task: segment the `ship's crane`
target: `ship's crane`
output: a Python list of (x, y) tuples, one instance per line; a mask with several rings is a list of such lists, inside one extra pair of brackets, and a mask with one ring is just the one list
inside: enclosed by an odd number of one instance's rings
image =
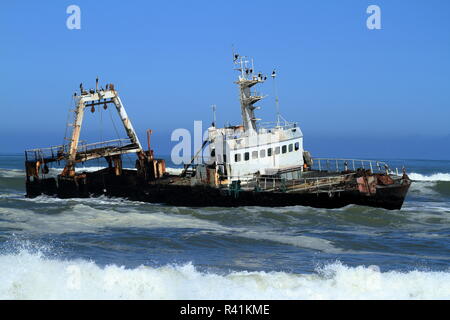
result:
[[(96, 89), (89, 92), (83, 90), (82, 83), (80, 86), (80, 95), (74, 95), (76, 106), (74, 111), (75, 117), (75, 121), (73, 125), (68, 151), (66, 157), (66, 165), (61, 174), (63, 176), (71, 176), (75, 175), (75, 163), (82, 162), (103, 157), (108, 158), (113, 158), (120, 155), (130, 153), (135, 153), (139, 156), (144, 154), (142, 146), (140, 142), (118, 94), (113, 84), (107, 84), (106, 90), (98, 89), (98, 78), (96, 81)], [(83, 150), (79, 150), (79, 140), (85, 109), (88, 107), (94, 108), (98, 105), (106, 106), (112, 103), (116, 108), (128, 137), (130, 141), (128, 144), (115, 146), (108, 145), (102, 146), (103, 143), (92, 144)]]
[[(148, 165), (155, 163), (151, 150), (144, 151), (123, 104), (113, 84), (107, 84), (105, 89), (99, 89), (97, 77), (95, 89), (87, 91), (80, 83), (80, 92), (74, 94), (75, 105), (74, 114), (74, 123), (68, 125), (72, 127), (68, 144), (54, 147), (27, 150), (25, 154), (26, 158), (27, 177), (28, 181), (32, 177), (38, 179), (41, 167), (44, 174), (48, 173), (47, 164), (55, 162), (65, 161), (65, 165), (60, 175), (62, 177), (75, 177), (75, 164), (104, 157), (108, 161), (110, 168), (114, 167), (116, 175), (120, 175), (122, 171), (122, 155), (133, 153), (137, 154), (139, 165), (136, 167), (147, 177), (154, 177), (159, 176), (165, 171), (162, 169), (160, 174), (154, 174), (159, 170), (155, 169), (151, 170), (154, 173), (149, 175)], [(119, 139), (86, 144), (80, 144), (80, 136), (85, 110), (86, 108), (90, 108), (92, 112), (95, 112), (96, 105), (105, 109), (111, 104), (115, 106), (128, 137), (128, 139)], [(157, 164), (161, 161), (155, 160)]]

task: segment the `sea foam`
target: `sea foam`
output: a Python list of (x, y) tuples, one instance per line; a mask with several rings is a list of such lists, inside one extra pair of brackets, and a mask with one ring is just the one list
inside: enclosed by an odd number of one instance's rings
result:
[(25, 175), (25, 171), (20, 169), (8, 169), (0, 168), (0, 178), (11, 178), (24, 177)]
[(380, 272), (376, 267), (349, 267), (337, 262), (316, 270), (315, 274), (296, 274), (281, 272), (232, 272), (222, 274), (200, 271), (190, 263), (179, 265), (168, 265), (160, 267), (148, 267), (142, 266), (132, 269), (128, 269), (122, 266), (112, 265), (102, 267), (91, 261), (50, 259), (39, 253), (32, 253), (26, 250), (11, 254), (0, 255), (0, 299), (450, 299), (450, 272), (435, 272), (413, 271), (405, 273), (392, 271), (388, 272)]
[[(48, 234), (85, 233), (95, 233), (102, 229), (121, 228), (137, 228), (144, 229), (171, 228), (194, 229), (198, 232), (204, 232), (212, 234), (227, 234), (231, 236), (245, 238), (258, 241), (267, 241), (330, 253), (342, 253), (341, 249), (337, 247), (330, 241), (316, 237), (285, 233), (263, 227), (235, 227), (223, 225), (217, 222), (204, 219), (188, 214), (174, 214), (171, 208), (162, 208), (158, 206), (142, 206), (137, 202), (126, 201), (122, 203), (120, 199), (108, 199), (104, 197), (88, 199), (59, 199), (43, 196), (30, 200), (25, 198), (26, 202), (36, 201), (41, 204), (50, 204), (57, 203), (64, 209), (56, 214), (44, 214), (40, 211), (36, 212), (32, 209), (4, 208), (0, 207), (0, 216), (4, 216), (3, 227), (21, 231), (17, 233)], [(104, 204), (115, 205), (114, 209), (102, 207)]]
[(450, 173), (435, 173), (430, 175), (426, 175), (412, 172), (408, 174), (409, 178), (415, 181), (450, 181)]

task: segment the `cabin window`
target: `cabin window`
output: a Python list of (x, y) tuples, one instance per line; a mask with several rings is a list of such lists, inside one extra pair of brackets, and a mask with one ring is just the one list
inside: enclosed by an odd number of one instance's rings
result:
[(293, 144), (289, 144), (289, 152), (292, 152), (293, 150)]
[(282, 148), (282, 152), (283, 154), (287, 153), (287, 145), (283, 145)]
[(265, 149), (261, 150), (260, 151), (260, 158), (261, 158), (265, 157)]
[(237, 153), (235, 155), (235, 162), (237, 162), (241, 161), (241, 154)]
[(280, 153), (280, 147), (276, 147), (275, 150), (275, 155), (281, 154)]
[(215, 157), (215, 149), (212, 149), (211, 152), (211, 158)]
[(244, 160), (247, 161), (248, 161), (250, 157), (249, 152), (245, 152), (244, 156)]
[(258, 151), (253, 151), (252, 154), (252, 159), (258, 159)]
[(268, 156), (272, 156), (272, 148), (269, 148), (267, 151)]
[(295, 145), (295, 151), (298, 151), (299, 149), (299, 142), (296, 142)]

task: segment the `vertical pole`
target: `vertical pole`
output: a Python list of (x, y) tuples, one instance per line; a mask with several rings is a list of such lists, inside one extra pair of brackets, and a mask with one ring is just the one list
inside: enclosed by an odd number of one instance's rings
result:
[(211, 108), (212, 106), (213, 115), (213, 119), (212, 126), (215, 127), (216, 127), (216, 105), (212, 105)]
[(150, 129), (148, 129), (147, 132), (147, 139), (148, 149), (148, 153), (151, 159), (153, 159), (153, 153), (151, 149), (151, 142), (150, 144), (151, 138), (151, 134), (154, 132)]
[(85, 103), (82, 97), (80, 97), (75, 111), (75, 122), (73, 126), (72, 134), (70, 142), (69, 151), (69, 155), (67, 163), (65, 168), (62, 174), (69, 174), (67, 175), (72, 176), (75, 174), (74, 167), (79, 140), (80, 134), (84, 113)]

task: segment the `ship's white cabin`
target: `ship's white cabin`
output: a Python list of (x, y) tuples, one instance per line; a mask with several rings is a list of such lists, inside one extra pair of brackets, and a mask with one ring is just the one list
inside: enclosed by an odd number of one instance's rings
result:
[[(219, 128), (215, 127), (215, 115), (213, 125), (208, 130), (209, 153), (207, 163), (197, 165), (196, 172), (192, 182), (193, 184), (205, 182), (215, 184), (225, 180), (229, 183), (239, 180), (244, 181), (251, 178), (255, 175), (273, 175), (284, 170), (291, 170), (300, 173), (303, 169), (304, 162), (303, 153), (303, 135), (299, 126), (295, 123), (291, 123), (284, 120), (277, 110), (277, 122), (272, 125), (263, 124), (255, 115), (255, 110), (260, 109), (254, 104), (265, 97), (253, 89), (253, 87), (268, 80), (266, 75), (255, 71), (253, 61), (244, 56), (233, 54), (235, 69), (240, 73), (236, 82), (239, 89), (239, 97), (241, 109), (242, 124), (238, 126)], [(271, 76), (275, 80), (275, 70)], [(276, 98), (277, 109), (278, 111), (278, 98)]]
[(219, 128), (211, 127), (208, 129), (209, 137), (209, 151), (211, 159), (222, 173), (225, 173), (229, 181), (239, 180), (257, 173), (262, 175), (273, 174), (280, 170), (295, 168), (302, 170), (303, 164), (303, 136), (300, 128), (294, 123), (275, 126), (271, 128), (260, 128), (253, 134), (249, 135), (244, 132), (241, 126), (230, 128)]

